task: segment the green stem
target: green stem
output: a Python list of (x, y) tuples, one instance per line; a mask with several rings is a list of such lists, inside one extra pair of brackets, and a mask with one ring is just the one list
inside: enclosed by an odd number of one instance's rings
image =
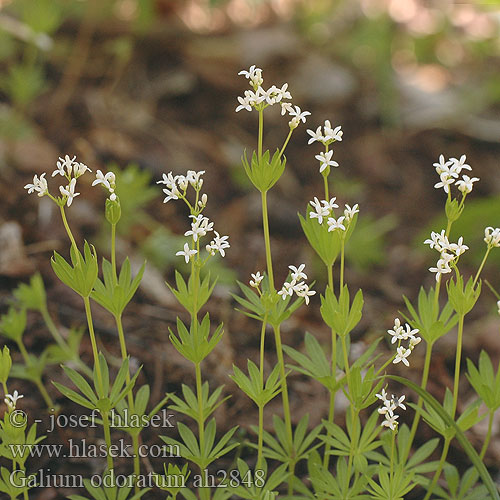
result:
[(262, 207), (263, 227), (265, 246), (266, 257), (267, 269), (269, 280), (270, 289), (274, 291), (274, 279), (272, 259), (270, 241), (269, 223), (268, 218), (267, 196), (267, 192), (265, 191), (261, 193)]
[(356, 450), (358, 446), (357, 439), (357, 423), (359, 411), (352, 406), (351, 405), (352, 421), (352, 438), (348, 461), (348, 465), (347, 476), (349, 482), (350, 480), (352, 470), (353, 460)]
[[(419, 422), (420, 418), (420, 410), (423, 404), (423, 400), (420, 396), (418, 399), (416, 412), (411, 429), (409, 438), (404, 457), (405, 461), (408, 456), (411, 450), (412, 445), (415, 437)], [(432, 354), (433, 343), (427, 343), (423, 372), (420, 387), (425, 390), (426, 388), (429, 374), (431, 358)]]
[(485, 264), (492, 247), (488, 246), (482, 261), (479, 267), (474, 279), (473, 284), (475, 286), (478, 280), (483, 268)]
[(107, 464), (109, 471), (112, 471), (114, 468), (113, 458), (111, 454), (111, 439), (110, 428), (109, 417), (108, 412), (101, 412), (103, 423), (104, 434), (107, 450), (106, 459), (107, 457)]
[(114, 282), (116, 285), (117, 281), (117, 277), (116, 258), (116, 224), (111, 224), (111, 259), (112, 269)]
[(258, 454), (257, 459), (256, 470), (260, 470), (262, 461), (263, 447), (263, 426), (264, 406), (259, 404), (258, 409)]
[(37, 377), (34, 381), (37, 387), (43, 398), (45, 403), (50, 410), (53, 410), (55, 406), (53, 401), (49, 394), (48, 393), (40, 377)]
[(73, 247), (74, 247), (75, 251), (78, 261), (80, 260), (79, 252), (73, 235), (68, 223), (65, 212), (64, 207), (65, 206), (60, 206), (60, 210), (63, 223), (69, 238)]
[(328, 201), (329, 201), (329, 192), (328, 177), (325, 175), (323, 175), (324, 183), (325, 200)]
[(488, 448), (491, 437), (492, 431), (492, 426), (494, 414), (494, 410), (490, 410), (489, 415), (488, 427), (487, 434), (480, 453), (480, 458), (482, 461)]
[(444, 444), (440, 460), (438, 466), (428, 490), (424, 499), (425, 500), (429, 500), (431, 496), (443, 469), (448, 452), (451, 440), (451, 438), (446, 438)]
[(343, 236), (342, 235), (341, 246), (341, 252), (340, 273), (340, 285), (339, 294), (342, 293), (343, 288), (344, 284), (344, 270), (345, 250), (345, 241)]
[(344, 366), (348, 385), (348, 387), (351, 395), (350, 386), (350, 370), (348, 357), (347, 346), (345, 338), (345, 336), (342, 336), (341, 339), (342, 347), (344, 362)]
[(263, 110), (259, 110), (259, 120), (258, 141), (258, 159), (260, 163), (260, 161), (262, 157), (263, 141)]
[(89, 331), (94, 360), (95, 365), (98, 378), (102, 389), (102, 375), (100, 369), (99, 359), (98, 354), (96, 338), (93, 323), (90, 302), (89, 297), (83, 297), (85, 308), (87, 323)]
[(395, 440), (396, 430), (392, 431), (391, 443), (391, 447), (390, 468), (390, 477), (391, 487), (392, 485), (393, 478), (394, 472), (394, 456)]
[(283, 146), (280, 151), (280, 157), (282, 156), (287, 145), (292, 135), (294, 129), (291, 128), (283, 145)]
[[(268, 313), (266, 312), (262, 323), (260, 345), (260, 385), (262, 391), (264, 387), (264, 362), (265, 340)], [(257, 465), (256, 470), (260, 469), (262, 459), (263, 443), (263, 415), (264, 407), (259, 406), (259, 419), (258, 442), (258, 454)]]
[(461, 359), (462, 349), (463, 330), (464, 322), (464, 314), (459, 315), (457, 343), (456, 350), (455, 370), (454, 379), (453, 397), (452, 418), (456, 417), (455, 416), (458, 398)]

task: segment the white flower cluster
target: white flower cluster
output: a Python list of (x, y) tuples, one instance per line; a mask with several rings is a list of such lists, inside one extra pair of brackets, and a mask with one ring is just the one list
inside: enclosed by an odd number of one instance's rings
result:
[[(162, 191), (167, 195), (163, 202), (166, 203), (172, 199), (176, 200), (179, 199), (185, 199), (186, 192), (190, 184), (198, 194), (203, 184), (203, 179), (202, 177), (205, 171), (197, 171), (188, 170), (185, 176), (183, 175), (174, 175), (170, 172), (162, 175), (162, 180), (156, 182), (159, 184), (163, 184), (166, 186)], [(206, 206), (207, 200), (207, 195), (203, 193), (198, 201), (198, 206), (202, 209)]]
[(108, 172), (104, 175), (101, 170), (97, 170), (96, 174), (96, 178), (93, 182), (91, 186), (100, 185), (109, 192), (111, 201), (115, 201), (117, 197), (115, 192), (116, 184), (116, 178), (114, 172)]
[(500, 316), (500, 300), (498, 301), (497, 302), (498, 313)]
[[(303, 272), (305, 268), (305, 264), (301, 264), (298, 268), (292, 265), (288, 266), (291, 271), (290, 280), (285, 281), (282, 288), (278, 293), (285, 300), (287, 296), (292, 296), (294, 292), (299, 297), (304, 298), (307, 306), (309, 303), (309, 297), (315, 295), (315, 291), (310, 289), (308, 285), (303, 280), (307, 280), (307, 275)], [(255, 281), (256, 276), (252, 275)], [(262, 279), (261, 277), (259, 283)]]
[(15, 390), (13, 394), (6, 394), (4, 400), (4, 401), (9, 409), (11, 411), (16, 409), (17, 401), (25, 396), (19, 394), (17, 390)]
[[(57, 200), (51, 196), (52, 200), (60, 202), (61, 206), (67, 205), (69, 207), (72, 203), (74, 198), (80, 194), (75, 191), (77, 179), (87, 171), (92, 171), (84, 164), (76, 161), (76, 155), (72, 158), (68, 154), (62, 159), (60, 156), (56, 164), (56, 168), (52, 173), (52, 177), (60, 175), (68, 180), (67, 186), (59, 186), (59, 190), (63, 198)], [(35, 175), (32, 183), (27, 184), (23, 187), (28, 190), (28, 194), (35, 192), (41, 197), (45, 195), (50, 195), (47, 181), (45, 178), (46, 172), (39, 176)]]
[[(409, 366), (408, 358), (415, 347), (417, 345), (421, 342), (421, 338), (416, 335), (420, 331), (417, 329), (411, 329), (410, 325), (407, 322), (403, 328), (400, 321), (397, 317), (394, 322), (394, 328), (386, 331), (392, 336), (391, 343), (393, 344), (398, 340), (398, 345), (395, 358), (393, 361), (394, 364), (401, 362), (407, 366)], [(407, 348), (401, 345), (401, 341), (409, 341)]]
[(471, 178), (467, 175), (463, 175), (461, 179), (457, 180), (463, 169), (471, 171), (473, 169), (466, 163), (466, 155), (462, 155), (460, 159), (452, 158), (445, 161), (444, 155), (440, 154), (439, 161), (433, 164), (440, 178), (440, 182), (436, 183), (434, 187), (438, 189), (443, 188), (446, 193), (449, 194), (451, 185), (455, 184), (464, 196), (472, 191), (473, 187), (473, 183), (480, 179), (476, 177)]
[(262, 74), (262, 70), (253, 65), (247, 70), (243, 70), (238, 73), (248, 79), (253, 90), (246, 90), (243, 97), (237, 97), (239, 104), (234, 111), (238, 112), (242, 110), (252, 111), (252, 109), (262, 110), (269, 106), (280, 103), (281, 107), (281, 115), (288, 113), (292, 118), (289, 122), (290, 129), (295, 129), (301, 122), (306, 123), (306, 117), (311, 113), (307, 111), (302, 111), (300, 107), (292, 105), (290, 102), (284, 101), (286, 99), (291, 100), (292, 96), (288, 89), (288, 84), (286, 83), (280, 88), (273, 84), (267, 91), (262, 87), (263, 81)]
[(315, 142), (321, 142), (325, 147), (336, 141), (342, 141), (343, 132), (340, 125), (334, 128), (336, 129), (332, 129), (330, 121), (326, 120), (323, 127), (319, 126), (315, 131), (308, 128), (307, 132), (311, 137), (308, 142), (309, 145)]
[(359, 213), (359, 207), (357, 203), (352, 207), (346, 204), (342, 217), (335, 218), (333, 213), (334, 209), (339, 207), (336, 203), (336, 197), (334, 197), (329, 200), (320, 200), (316, 197), (310, 203), (313, 209), (309, 213), (310, 218), (316, 218), (319, 224), (323, 224), (323, 220), (327, 220), (328, 232), (336, 230), (346, 231), (353, 218), (356, 213)]
[(440, 258), (435, 267), (429, 268), (429, 271), (436, 273), (436, 281), (439, 281), (442, 274), (446, 274), (452, 272), (452, 266), (456, 265), (458, 259), (469, 247), (463, 243), (463, 237), (460, 237), (456, 243), (450, 243), (448, 238), (445, 233), (445, 229), (440, 232), (442, 233), (431, 232), (431, 238), (424, 241), (424, 244), (429, 244), (431, 248), (437, 250), (440, 254)]
[(398, 399), (394, 394), (389, 399), (384, 387), (380, 394), (376, 394), (377, 398), (383, 402), (383, 406), (378, 409), (378, 413), (385, 416), (385, 418), (381, 425), (381, 426), (389, 428), (394, 431), (397, 430), (398, 423), (397, 420), (400, 417), (394, 413), (397, 408), (402, 408), (400, 409), (406, 410), (406, 406), (402, 403), (405, 399), (405, 394)]
[(485, 235), (484, 240), (488, 246), (492, 248), (495, 247), (500, 247), (500, 228), (487, 227), (486, 229), (485, 227)]

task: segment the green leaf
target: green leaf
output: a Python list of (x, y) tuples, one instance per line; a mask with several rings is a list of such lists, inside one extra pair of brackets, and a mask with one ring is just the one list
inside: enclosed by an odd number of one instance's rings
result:
[(350, 333), (359, 322), (362, 316), (363, 300), (363, 295), (361, 289), (357, 292), (351, 306), (349, 291), (347, 285), (344, 285), (338, 300), (330, 287), (326, 287), (325, 296), (321, 298), (321, 312), (323, 319), (340, 337), (344, 337)]

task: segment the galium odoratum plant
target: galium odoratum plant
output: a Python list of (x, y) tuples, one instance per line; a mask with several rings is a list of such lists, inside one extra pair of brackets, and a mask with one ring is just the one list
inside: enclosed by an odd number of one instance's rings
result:
[[(176, 286), (169, 286), (176, 299), (190, 315), (190, 324), (186, 325), (178, 316), (175, 331), (170, 329), (169, 338), (175, 348), (183, 357), (194, 365), (196, 387), (194, 392), (186, 383), (182, 387), (182, 395), (168, 394), (172, 403), (170, 408), (191, 418), (197, 423), (198, 431), (197, 437), (188, 426), (179, 421), (178, 426), (180, 441), (168, 436), (160, 436), (168, 445), (178, 447), (182, 457), (195, 464), (199, 469), (202, 477), (211, 464), (237, 446), (239, 444), (231, 441), (237, 426), (226, 432), (220, 439), (216, 439), (216, 423), (215, 418), (208, 419), (225, 400), (222, 396), (223, 387), (219, 386), (211, 393), (208, 382), (203, 382), (201, 364), (222, 339), (224, 325), (220, 324), (211, 332), (211, 323), (208, 312), (200, 319), (200, 310), (210, 298), (215, 285), (209, 273), (202, 278), (202, 271), (207, 262), (218, 254), (223, 258), (230, 247), (227, 236), (222, 236), (215, 230), (214, 225), (204, 214), (208, 198), (202, 191), (204, 171), (189, 171), (184, 175), (164, 174), (158, 184), (164, 184), (165, 203), (174, 200), (182, 200), (189, 209), (190, 228), (183, 234), (189, 239), (175, 255), (184, 259), (185, 263), (190, 265), (190, 273), (187, 283), (179, 271), (175, 272)], [(210, 500), (212, 496), (210, 485), (200, 484), (198, 490), (200, 500)]]
[[(116, 225), (120, 218), (120, 202), (116, 193), (115, 176), (111, 171), (104, 175), (99, 169), (92, 185), (101, 185), (110, 196), (106, 201), (105, 216), (111, 227), (111, 263), (104, 259), (102, 264), (103, 282), (98, 277), (99, 268), (95, 248), (85, 241), (82, 254), (77, 245), (66, 216), (66, 209), (72, 205), (74, 199), (81, 194), (77, 192), (77, 182), (90, 168), (67, 155), (58, 161), (52, 177), (61, 176), (67, 183), (59, 186), (59, 196), (55, 196), (50, 193), (45, 173), (34, 177), (33, 182), (24, 186), (30, 194), (36, 192), (39, 197), (47, 196), (59, 207), (62, 221), (70, 241), (70, 263), (55, 251), (51, 262), (53, 270), (61, 281), (82, 297), (84, 304), (94, 360), (94, 369), (92, 375), (93, 389), (84, 378), (69, 366), (63, 366), (65, 372), (81, 393), (59, 384), (54, 384), (69, 399), (89, 409), (98, 410), (101, 416), (105, 439), (108, 452), (106, 456), (108, 473), (113, 473), (114, 465), (112, 455), (109, 451), (111, 446), (110, 412), (123, 410), (123, 399), (127, 396), (129, 409), (134, 414), (134, 401), (132, 392), (139, 370), (131, 377), (129, 370), (129, 357), (127, 352), (121, 318), (124, 309), (138, 288), (144, 269), (144, 265), (139, 271), (135, 278), (132, 278), (130, 264), (127, 258), (118, 274), (116, 260)], [(98, 350), (90, 302), (91, 298), (113, 314), (119, 335), (122, 363), (114, 382), (110, 381), (109, 368), (104, 356)], [(124, 429), (131, 432), (134, 448), (137, 452), (138, 445), (138, 429)], [(138, 476), (140, 467), (138, 453), (134, 453), (134, 472)], [(149, 397), (149, 388), (144, 388), (142, 398)]]

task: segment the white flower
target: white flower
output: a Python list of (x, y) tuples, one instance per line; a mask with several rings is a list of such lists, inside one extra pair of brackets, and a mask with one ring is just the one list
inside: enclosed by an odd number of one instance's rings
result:
[(449, 168), (453, 162), (450, 160), (445, 161), (444, 156), (442, 153), (439, 157), (439, 162), (435, 163), (432, 165), (436, 168), (436, 172), (440, 175), (444, 172), (449, 172)]
[(450, 249), (450, 244), (448, 238), (445, 233), (444, 228), (441, 233), (431, 232), (431, 238), (424, 241), (424, 244), (429, 244), (431, 249), (436, 249), (439, 253)]
[(383, 388), (380, 394), (376, 394), (376, 397), (385, 403), (387, 400), (388, 402), (387, 394), (385, 388)]
[(341, 126), (338, 126), (334, 129), (331, 128), (331, 125), (329, 120), (325, 120), (324, 131), (324, 139), (329, 143), (330, 143), (334, 141), (342, 141), (343, 131), (341, 130)]
[(397, 353), (395, 358), (393, 361), (394, 364), (401, 362), (407, 366), (409, 366), (409, 363), (407, 359), (409, 355), (413, 352), (409, 349), (407, 349), (403, 346), (399, 346), (396, 351)]
[(265, 97), (267, 104), (272, 105), (278, 103), (282, 101), (282, 99), (293, 99), (290, 93), (287, 89), (288, 85), (286, 82), (281, 89), (274, 85), (265, 92)]
[(192, 170), (188, 170), (186, 176), (186, 180), (197, 190), (201, 189), (201, 188), (203, 184), (203, 179), (201, 178), (205, 173), (205, 171), (199, 171), (197, 172)]
[(294, 291), (292, 283), (288, 282), (285, 282), (283, 285), (282, 289), (279, 291), (277, 293), (282, 296), (283, 300), (285, 300), (287, 296), (292, 296)]
[(327, 232), (335, 231), (333, 230), (339, 229), (346, 232), (346, 228), (343, 223), (345, 218), (346, 217), (342, 216), (337, 219), (336, 219), (332, 217), (328, 218), (327, 223), (329, 227)]
[(76, 182), (76, 178), (72, 178), (68, 186), (65, 187), (61, 186), (59, 187), (60, 191), (63, 196), (67, 197), (67, 199), (66, 203), (68, 207), (72, 204), (74, 198), (80, 194), (81, 193), (75, 193)]
[(498, 313), (500, 316), (500, 300), (498, 301), (497, 302)]
[(206, 246), (207, 251), (213, 256), (218, 251), (222, 257), (225, 257), (225, 249), (230, 247), (230, 243), (226, 240), (230, 237), (226, 236), (220, 236), (218, 232), (214, 230), (215, 238), (210, 243), (210, 244)]
[(39, 197), (41, 197), (48, 194), (48, 186), (47, 182), (45, 178), (46, 173), (40, 174), (40, 178), (37, 177), (37, 175), (34, 175), (33, 182), (32, 184), (28, 184), (23, 187), (28, 190), (28, 194), (35, 192), (37, 192)]
[(298, 281), (302, 279), (307, 279), (307, 275), (302, 271), (305, 269), (305, 264), (300, 264), (298, 268), (292, 265), (289, 266), (289, 268), (292, 272), (291, 277), (293, 281)]
[(422, 341), (421, 337), (415, 337), (415, 336), (410, 338), (409, 346), (410, 350), (414, 350), (412, 349)]
[(383, 421), (381, 425), (389, 428), (393, 431), (397, 429), (398, 422), (396, 421), (399, 417), (398, 415), (394, 415), (390, 416), (391, 415), (386, 414), (385, 420)]
[(440, 281), (439, 280), (442, 274), (446, 274), (451, 273), (452, 270), (450, 266), (450, 261), (454, 260), (454, 256), (450, 255), (445, 252), (443, 252), (435, 267), (429, 268), (429, 271), (436, 273), (436, 281)]
[(309, 303), (309, 297), (315, 295), (316, 293), (315, 291), (310, 289), (308, 285), (306, 283), (302, 282), (294, 287), (294, 290), (297, 296), (300, 297), (304, 298), (305, 300), (306, 305), (310, 304)]
[(168, 188), (163, 189), (163, 192), (167, 195), (164, 199), (163, 203), (166, 203), (172, 199), (177, 200), (181, 194), (175, 185), (172, 189), (166, 189)]
[(317, 141), (318, 142), (324, 143), (325, 139), (322, 134), (321, 126), (318, 126), (318, 127), (315, 132), (311, 129), (307, 129), (306, 131), (311, 137), (308, 142), (308, 146), (309, 145)]
[(240, 104), (236, 107), (235, 111), (238, 112), (244, 109), (248, 111), (252, 111), (252, 107), (255, 101), (250, 94), (249, 94), (247, 90), (244, 97), (238, 96), (237, 99)]
[(333, 152), (333, 150), (331, 150), (327, 152), (323, 152), (315, 156), (316, 159), (320, 161), (321, 165), (320, 166), (320, 173), (324, 171), (328, 166), (338, 167), (339, 165), (337, 162), (332, 160)]
[(262, 70), (254, 65), (252, 65), (249, 69), (248, 71), (243, 70), (238, 73), (238, 75), (242, 75), (246, 78), (250, 80), (251, 84), (256, 87), (260, 86), (263, 82), (262, 75)]
[(24, 397), (24, 396), (19, 394), (17, 390), (15, 390), (13, 394), (6, 394), (5, 397), (4, 401), (7, 405), (9, 409), (11, 411), (15, 409), (18, 400)]
[(399, 318), (395, 318), (393, 329), (387, 331), (392, 337), (391, 343), (393, 344), (398, 340), (403, 340), (403, 333), (404, 329), (400, 322)]
[(290, 113), (289, 114), (293, 112), (293, 107), (291, 103), (287, 102), (281, 102), (281, 114), (282, 116), (286, 114), (286, 113)]
[(101, 170), (96, 170), (96, 179), (93, 181), (92, 186), (95, 186), (100, 184), (111, 193), (114, 193), (116, 178), (114, 172), (108, 172), (104, 175)]
[(476, 177), (471, 178), (467, 175), (463, 175), (461, 180), (456, 181), (456, 184), (458, 188), (463, 194), (467, 194), (471, 192), (473, 188), (473, 183), (479, 181), (480, 179)]
[(399, 398), (396, 398), (396, 396), (392, 395), (392, 401), (395, 406), (395, 409), (400, 408), (401, 408), (404, 410), (406, 410), (406, 406), (402, 403), (405, 399), (405, 395), (403, 395)]
[(198, 251), (195, 249), (190, 249), (188, 243), (184, 243), (184, 248), (182, 251), (178, 251), (175, 256), (184, 256), (186, 264), (187, 263), (189, 263), (191, 256), (195, 255)]
[(460, 175), (462, 169), (465, 169), (470, 171), (472, 170), (471, 166), (465, 163), (466, 159), (466, 155), (461, 155), (460, 159), (452, 158), (449, 160), (453, 163), (452, 164), (450, 168), (450, 171), (458, 177), (458, 175)]
[(157, 184), (163, 184), (169, 189), (171, 189), (176, 186), (177, 177), (178, 176), (174, 177), (171, 171), (167, 174), (163, 173), (162, 176), (162, 180), (158, 181), (157, 180)]
[(456, 256), (459, 256), (469, 249), (468, 245), (463, 244), (463, 237), (460, 237), (457, 243), (450, 243), (448, 249), (453, 252), (454, 252)]
[(309, 213), (310, 218), (317, 218), (319, 223), (322, 224), (324, 217), (328, 217), (330, 213), (330, 204), (325, 205), (320, 202), (316, 196), (313, 201), (309, 201), (314, 210), (311, 210)]
[(419, 331), (418, 329), (411, 329), (411, 326), (407, 323), (406, 322), (405, 327), (406, 330), (402, 332), (402, 338), (403, 340), (407, 340), (415, 337), (416, 334), (420, 332)]
[(83, 163), (75, 162), (74, 166), (73, 167), (73, 173), (75, 178), (78, 178), (82, 175), (87, 171), (92, 172), (90, 168), (84, 164)]
[(310, 115), (311, 113), (307, 111), (302, 112), (300, 107), (296, 106), (294, 106), (294, 110), (289, 110), (289, 115), (293, 117), (291, 121), (289, 123), (290, 128), (294, 129), (298, 126), (300, 122), (306, 123), (306, 116)]
[(209, 221), (209, 219), (201, 214), (197, 215), (199, 216), (190, 215), (191, 218), (193, 218), (193, 222), (191, 224), (191, 230), (186, 231), (184, 234), (186, 237), (192, 235), (193, 239), (195, 242), (201, 237), (205, 236), (209, 232), (213, 230), (214, 223)]
[(53, 177), (59, 174), (64, 177), (70, 177), (72, 174), (73, 166), (76, 162), (76, 156), (70, 159), (69, 155), (65, 155), (64, 159), (60, 157), (56, 164), (57, 169), (53, 171), (52, 176)]
[(263, 274), (262, 276), (259, 270), (258, 272), (254, 274), (252, 272), (251, 276), (252, 278), (249, 282), (250, 286), (254, 288), (259, 288), (260, 284), (262, 281), (264, 277)]
[(455, 178), (452, 176), (454, 175), (449, 172), (444, 172), (440, 174), (440, 182), (436, 183), (434, 186), (434, 188), (438, 189), (442, 187), (447, 195), (450, 191), (449, 186), (455, 182)]
[(359, 205), (355, 204), (352, 208), (348, 205), (346, 204), (345, 206), (344, 215), (346, 222), (347, 223), (348, 223), (353, 219), (355, 214), (360, 212), (359, 211)]
[(486, 242), (488, 246), (495, 247), (500, 247), (500, 228), (487, 227), (486, 229), (485, 227), (485, 234), (484, 241)]

